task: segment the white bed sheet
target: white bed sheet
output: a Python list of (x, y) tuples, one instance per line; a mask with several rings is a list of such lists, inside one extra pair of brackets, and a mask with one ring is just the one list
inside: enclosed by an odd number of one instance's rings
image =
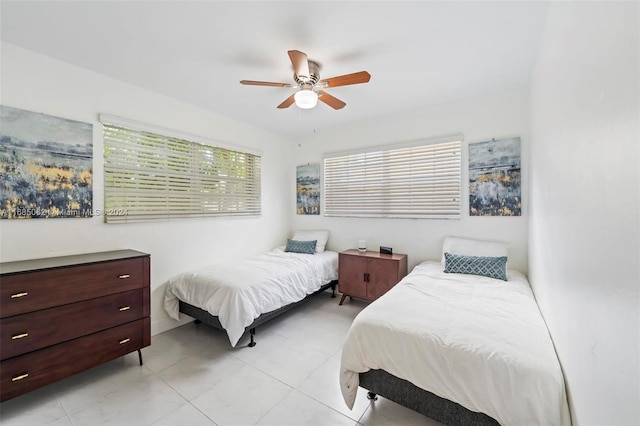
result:
[(426, 262), (419, 265), (397, 285), (362, 311), (353, 322), (342, 352), (340, 378), (342, 394), (349, 408), (353, 407), (359, 383), (358, 373), (376, 369), (382, 369), (436, 395), (458, 403), (472, 411), (485, 413), (504, 425), (571, 425), (562, 372), (553, 345), (526, 278), (520, 272), (508, 271), (508, 282), (478, 276), (444, 273), (440, 262)]
[(179, 320), (179, 300), (200, 308), (219, 318), (221, 324), (227, 332), (231, 345), (235, 346), (247, 327), (259, 316), (300, 300), (319, 289), (323, 285), (337, 279), (338, 253), (329, 251), (312, 255), (286, 252), (281, 247), (268, 252), (251, 257), (226, 262), (183, 273), (169, 280), (163, 307), (172, 319)]

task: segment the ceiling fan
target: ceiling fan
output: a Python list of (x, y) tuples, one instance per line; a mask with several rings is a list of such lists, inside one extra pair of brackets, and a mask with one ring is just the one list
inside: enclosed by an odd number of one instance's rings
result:
[(306, 54), (297, 50), (289, 50), (288, 54), (293, 66), (295, 83), (290, 84), (247, 80), (241, 80), (240, 83), (246, 85), (266, 86), (298, 88), (296, 92), (283, 101), (277, 108), (282, 109), (287, 108), (294, 103), (299, 107), (303, 109), (309, 109), (315, 107), (318, 100), (337, 110), (345, 107), (346, 103), (335, 97), (325, 92), (323, 89), (369, 82), (371, 76), (368, 72), (364, 71), (344, 75), (321, 80), (319, 72), (320, 66), (317, 62), (308, 59)]

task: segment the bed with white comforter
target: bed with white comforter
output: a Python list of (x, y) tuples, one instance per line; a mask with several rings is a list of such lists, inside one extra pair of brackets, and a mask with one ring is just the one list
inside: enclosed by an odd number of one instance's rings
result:
[(472, 411), (485, 413), (503, 425), (570, 425), (571, 421), (567, 404), (563, 376), (552, 342), (527, 280), (521, 273), (509, 270), (506, 281), (472, 275), (444, 273), (440, 262), (426, 262), (419, 265), (388, 293), (365, 308), (354, 320), (342, 352), (340, 382), (345, 403), (352, 409), (358, 388), (359, 373), (375, 369), (380, 369), (445, 399), (455, 402)]
[(323, 285), (337, 279), (338, 254), (328, 250), (314, 255), (287, 252), (281, 247), (268, 252), (251, 257), (226, 262), (183, 273), (170, 280), (165, 295), (164, 308), (173, 319), (179, 319), (179, 300), (204, 310), (217, 317), (227, 333), (233, 347), (245, 332), (246, 327), (262, 314), (270, 312), (303, 299), (308, 295), (318, 290)]

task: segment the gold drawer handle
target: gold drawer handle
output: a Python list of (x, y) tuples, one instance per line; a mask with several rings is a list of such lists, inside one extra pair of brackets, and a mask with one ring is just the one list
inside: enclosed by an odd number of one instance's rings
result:
[(130, 309), (130, 306), (126, 306), (119, 308), (119, 311), (126, 311)]
[(11, 295), (11, 298), (20, 298), (28, 295), (28, 292), (20, 292), (22, 293), (18, 293)]
[(29, 376), (29, 374), (27, 373), (20, 375), (12, 378), (12, 382), (18, 381), (23, 379)]
[(121, 279), (125, 279), (130, 278), (130, 275), (128, 274), (121, 274), (123, 275), (119, 275), (118, 278)]
[(12, 336), (12, 340), (15, 340), (23, 338), (28, 336), (28, 333), (24, 333), (20, 334)]
[(120, 344), (123, 344), (129, 342), (130, 340), (130, 338), (127, 338), (122, 340), (118, 343)]

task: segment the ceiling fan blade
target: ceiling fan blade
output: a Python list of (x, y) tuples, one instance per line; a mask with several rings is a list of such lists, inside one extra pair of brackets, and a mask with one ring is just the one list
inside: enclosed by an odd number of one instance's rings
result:
[(317, 91), (319, 97), (318, 99), (331, 107), (337, 110), (344, 108), (346, 105), (346, 103), (335, 97), (321, 90)]
[(289, 50), (288, 53), (294, 69), (294, 72), (298, 78), (311, 79), (309, 68), (308, 59), (306, 54), (302, 52), (295, 50)]
[(277, 107), (278, 109), (282, 109), (290, 107), (295, 101), (294, 96), (296, 94), (293, 94), (286, 99), (279, 105)]
[(334, 87), (341, 86), (364, 83), (369, 82), (371, 76), (368, 72), (364, 71), (354, 73), (321, 80), (318, 84), (324, 87)]
[(266, 86), (283, 87), (291, 87), (291, 84), (283, 83), (267, 82), (261, 81), (241, 80), (240, 83), (246, 85)]

